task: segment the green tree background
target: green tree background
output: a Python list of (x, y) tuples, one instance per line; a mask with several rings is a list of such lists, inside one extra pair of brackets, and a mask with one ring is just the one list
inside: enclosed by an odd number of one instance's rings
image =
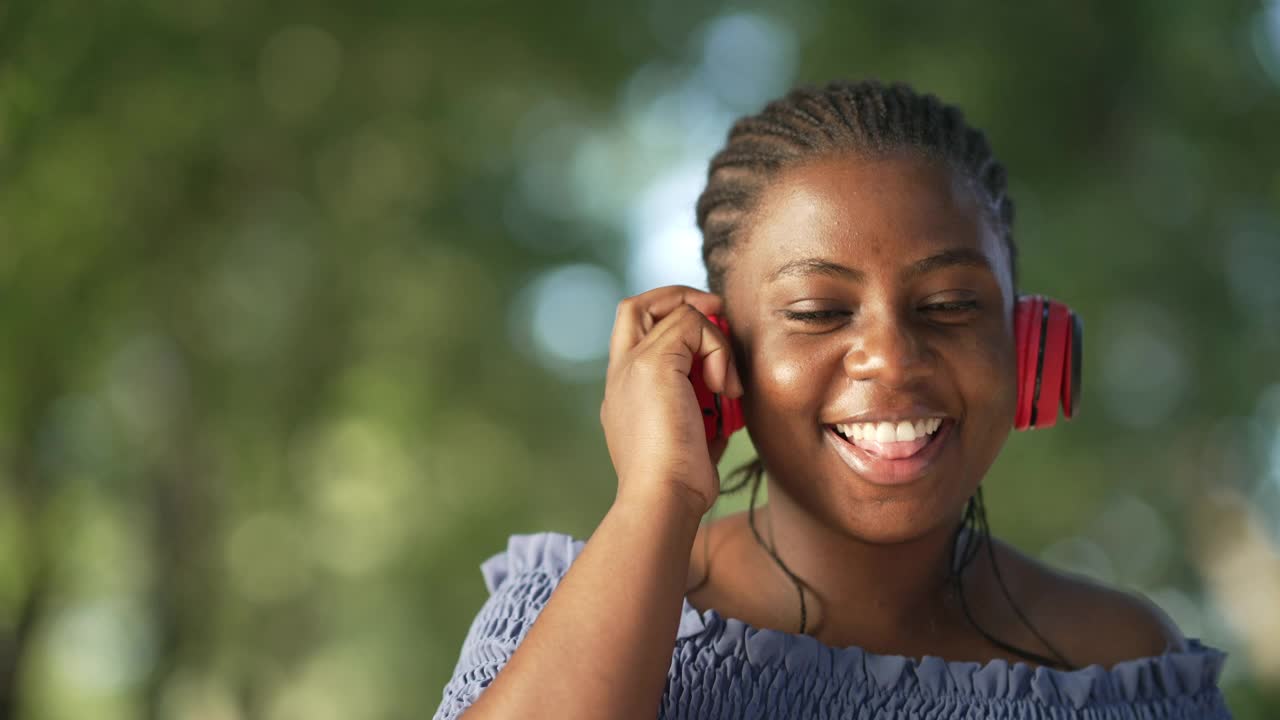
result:
[[(1280, 5), (1256, 2), (874, 3), (653, 0), (633, 3), (454, 1), (376, 3), (121, 0), (87, 3), (27, 0), (0, 4), (0, 590), (0, 717), (241, 719), (422, 718), (434, 711), (471, 618), (486, 596), (477, 567), (514, 533), (555, 530), (586, 538), (611, 501), (615, 485), (598, 420), (607, 333), (619, 298), (670, 281), (701, 284), (692, 206), (708, 160), (733, 119), (796, 83), (865, 76), (905, 80), (963, 107), (1011, 170), (1024, 287), (1069, 301), (1087, 322), (1085, 394), (1079, 419), (1049, 431), (1012, 437), (986, 484), (995, 532), (1051, 562), (1149, 594), (1189, 632), (1232, 652), (1222, 683), (1238, 718), (1271, 718), (1280, 708)], [(752, 456), (746, 437), (736, 438), (726, 466)]]

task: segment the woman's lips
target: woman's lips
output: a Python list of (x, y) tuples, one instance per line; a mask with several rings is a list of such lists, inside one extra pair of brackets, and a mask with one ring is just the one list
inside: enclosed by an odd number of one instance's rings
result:
[(908, 442), (881, 444), (865, 440), (866, 450), (841, 437), (832, 426), (825, 426), (824, 437), (844, 462), (857, 474), (871, 483), (879, 485), (903, 485), (917, 480), (926, 473), (950, 436), (956, 421), (948, 418), (944, 420), (938, 430), (926, 438)]

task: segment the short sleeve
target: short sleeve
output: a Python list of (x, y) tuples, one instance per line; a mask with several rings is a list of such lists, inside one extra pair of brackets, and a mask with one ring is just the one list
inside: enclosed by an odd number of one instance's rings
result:
[(546, 533), (510, 536), (506, 550), (491, 557), (482, 564), (480, 569), (490, 595), (472, 622), (451, 679), (444, 688), (442, 703), (432, 720), (452, 720), (473, 704), (510, 658), (549, 599), (553, 590), (586, 544), (562, 533)]

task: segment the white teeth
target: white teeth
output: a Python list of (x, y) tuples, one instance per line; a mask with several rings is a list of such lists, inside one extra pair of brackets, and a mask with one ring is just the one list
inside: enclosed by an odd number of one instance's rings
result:
[(888, 422), (879, 422), (876, 427), (875, 440), (881, 443), (896, 441), (896, 436), (895, 425)]
[(914, 428), (910, 422), (904, 420), (898, 423), (896, 429), (896, 437), (897, 441), (912, 441), (916, 439), (916, 434)]
[(839, 431), (848, 438), (855, 440), (869, 439), (879, 442), (901, 442), (912, 441), (926, 435), (930, 435), (937, 431), (943, 420), (939, 418), (926, 418), (912, 421), (906, 420), (896, 422), (860, 423), (841, 424), (836, 426)]

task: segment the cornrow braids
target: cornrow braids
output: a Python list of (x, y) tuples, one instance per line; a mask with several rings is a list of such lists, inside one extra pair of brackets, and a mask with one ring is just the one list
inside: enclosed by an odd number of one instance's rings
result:
[(722, 295), (729, 257), (744, 218), (751, 212), (768, 180), (782, 168), (843, 152), (881, 155), (897, 150), (910, 150), (947, 162), (976, 187), (1008, 251), (1015, 289), (1017, 285), (1016, 250), (1012, 235), (1014, 204), (1007, 192), (1005, 168), (994, 157), (984, 134), (966, 123), (961, 111), (930, 94), (921, 94), (902, 82), (886, 85), (872, 79), (860, 82), (834, 81), (822, 88), (801, 86), (765, 106), (759, 114), (740, 118), (729, 130), (726, 146), (710, 160), (706, 186), (696, 202), (696, 220), (703, 237), (702, 255), (710, 291)]

